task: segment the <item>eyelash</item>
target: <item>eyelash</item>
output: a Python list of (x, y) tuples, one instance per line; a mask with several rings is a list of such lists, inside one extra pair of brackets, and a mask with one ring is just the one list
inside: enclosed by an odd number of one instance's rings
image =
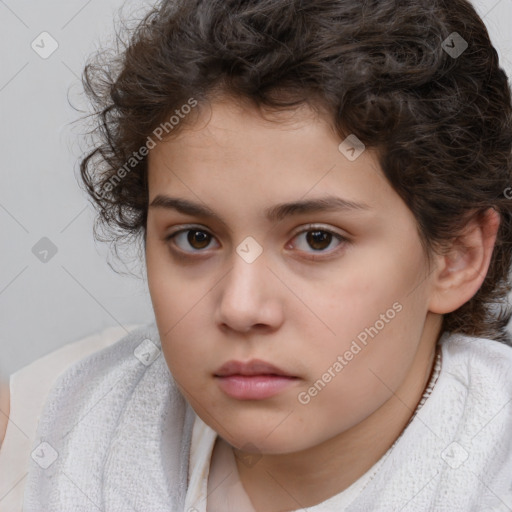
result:
[[(313, 224), (311, 225), (307, 225), (305, 229), (298, 231), (293, 234), (292, 240), (303, 233), (316, 232), (326, 233), (333, 236), (334, 238), (338, 239), (339, 243), (334, 250), (326, 251), (321, 250), (310, 253), (309, 259), (318, 259), (319, 256), (321, 259), (323, 254), (328, 254), (329, 256), (338, 252), (340, 246), (349, 243), (349, 239), (334, 231)], [(200, 227), (190, 226), (185, 229), (181, 229), (167, 235), (164, 240), (169, 243), (170, 242), (175, 246), (174, 238), (183, 233), (187, 233), (191, 231), (195, 231), (207, 234), (210, 237), (214, 238), (214, 236), (208, 231)], [(190, 252), (179, 249), (170, 248), (173, 252), (177, 252), (181, 255), (190, 256), (197, 253), (197, 254), (208, 251), (206, 249), (201, 249)]]

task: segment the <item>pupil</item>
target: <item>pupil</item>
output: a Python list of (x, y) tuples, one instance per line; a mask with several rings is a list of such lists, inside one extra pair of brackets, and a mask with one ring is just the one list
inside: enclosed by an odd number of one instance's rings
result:
[(208, 239), (208, 235), (204, 232), (200, 231), (190, 231), (187, 238), (190, 245), (196, 248), (203, 248), (207, 246), (209, 241)]
[[(307, 234), (307, 241), (313, 249), (318, 250), (324, 249), (329, 246), (331, 239), (331, 234), (324, 231), (312, 231)], [(327, 241), (327, 244), (324, 243)]]

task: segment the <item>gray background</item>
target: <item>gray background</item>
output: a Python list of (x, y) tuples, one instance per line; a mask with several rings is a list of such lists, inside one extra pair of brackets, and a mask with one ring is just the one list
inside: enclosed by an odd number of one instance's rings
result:
[[(86, 109), (79, 78), (87, 57), (97, 48), (112, 41), (114, 20), (122, 6), (123, 18), (127, 15), (133, 19), (141, 16), (152, 2), (113, 0), (0, 0), (0, 107), (1, 123), (0, 228), (2, 243), (0, 266), (0, 379), (53, 350), (110, 326), (146, 323), (154, 318), (145, 281), (116, 274), (109, 265), (109, 260), (118, 270), (122, 265), (111, 257), (108, 245), (95, 243), (92, 236), (93, 212), (77, 183), (78, 158), (87, 148), (81, 136), (82, 125), (69, 123), (82, 116), (67, 103)], [(508, 74), (512, 77), (512, 0), (479, 0), (474, 3), (486, 23)], [(45, 30), (58, 42), (58, 48), (49, 58), (43, 59), (32, 49), (31, 43)], [(43, 264), (31, 250), (45, 236), (58, 248), (56, 254)]]

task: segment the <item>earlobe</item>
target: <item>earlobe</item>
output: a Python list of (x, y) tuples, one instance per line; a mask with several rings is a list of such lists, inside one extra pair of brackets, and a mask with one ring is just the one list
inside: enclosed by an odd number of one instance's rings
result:
[(464, 230), (453, 242), (448, 251), (436, 257), (437, 268), (433, 275), (433, 286), (429, 310), (434, 313), (446, 314), (454, 311), (470, 300), (476, 293), (481, 286), (488, 271), (495, 243), (500, 222), (500, 214), (495, 210), (491, 208), (481, 214), (477, 214), (469, 221)]

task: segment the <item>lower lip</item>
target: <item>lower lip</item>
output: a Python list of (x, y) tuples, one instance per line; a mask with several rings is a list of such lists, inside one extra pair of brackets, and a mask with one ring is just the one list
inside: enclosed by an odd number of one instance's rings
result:
[(234, 398), (242, 400), (259, 400), (271, 397), (277, 394), (294, 383), (297, 379), (293, 377), (289, 377), (273, 375), (256, 375), (252, 376), (234, 375), (223, 377), (216, 377), (219, 383), (220, 388), (228, 395)]

